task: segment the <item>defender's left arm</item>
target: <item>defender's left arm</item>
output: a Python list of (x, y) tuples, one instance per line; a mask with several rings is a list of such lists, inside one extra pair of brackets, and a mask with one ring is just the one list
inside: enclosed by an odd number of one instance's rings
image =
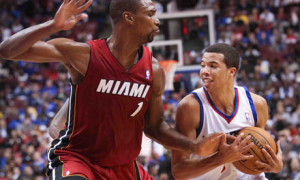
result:
[(148, 108), (145, 117), (145, 122), (144, 131), (147, 136), (160, 143), (166, 147), (171, 149), (187, 151), (191, 153), (197, 153), (197, 147), (196, 143), (185, 136), (179, 133), (172, 128), (164, 121), (163, 112), (163, 105), (162, 96), (164, 92), (165, 86), (165, 75), (164, 71), (155, 58), (152, 61), (153, 77), (152, 92)]
[[(277, 173), (281, 171), (283, 167), (282, 155), (282, 151), (280, 147), (280, 141), (276, 141), (277, 155), (270, 146), (267, 146), (267, 148), (262, 150), (262, 152), (265, 156), (268, 162), (269, 163), (264, 163), (260, 161), (255, 162), (259, 168), (256, 171)], [(264, 129), (267, 121), (268, 119), (268, 106), (266, 100), (262, 97), (256, 94), (252, 93), (251, 94), (257, 113), (257, 118), (258, 118), (256, 126)]]

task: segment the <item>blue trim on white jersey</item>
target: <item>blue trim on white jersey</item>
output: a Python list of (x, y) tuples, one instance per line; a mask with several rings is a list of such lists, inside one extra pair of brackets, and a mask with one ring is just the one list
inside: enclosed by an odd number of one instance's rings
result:
[(234, 88), (235, 92), (235, 109), (232, 115), (229, 115), (231, 116), (225, 114), (216, 107), (213, 102), (210, 96), (209, 95), (209, 94), (205, 88), (203, 88), (207, 98), (210, 104), (215, 111), (220, 115), (229, 123), (230, 123), (230, 122), (235, 116), (237, 112), (239, 104), (238, 99), (239, 99), (237, 89), (236, 87)]
[(204, 116), (203, 105), (201, 101), (196, 92), (192, 92), (192, 93), (196, 98), (200, 105), (200, 124), (198, 128), (196, 130), (196, 137), (198, 137), (203, 127)]
[(254, 118), (255, 126), (257, 123), (257, 114), (253, 101), (250, 93), (247, 87), (242, 87), (244, 88), (248, 98), (249, 102), (252, 112)]

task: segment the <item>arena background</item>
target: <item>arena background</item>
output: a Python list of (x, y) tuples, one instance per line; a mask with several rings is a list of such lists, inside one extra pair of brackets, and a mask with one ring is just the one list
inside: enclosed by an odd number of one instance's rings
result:
[[(300, 67), (300, 0), (159, 0), (155, 1), (161, 22), (161, 33), (156, 37), (153, 43), (148, 44), (156, 58), (165, 62), (170, 60), (177, 63), (176, 73), (168, 72), (174, 82), (169, 84), (164, 96), (164, 115), (167, 122), (173, 127), (176, 108), (179, 101), (189, 92), (202, 86), (199, 74), (199, 65), (202, 49), (214, 42), (221, 42), (229, 44), (240, 50), (242, 65), (236, 80), (236, 84), (246, 86), (252, 91), (262, 96), (267, 100), (270, 114), (266, 128), (273, 136), (275, 140), (280, 138), (284, 165), (283, 170), (277, 174), (266, 174), (269, 179), (300, 179)], [(48, 132), (49, 123), (69, 95), (70, 88), (66, 69), (60, 63), (37, 64), (25, 62), (13, 62), (0, 59), (0, 180), (45, 180), (44, 170), (47, 159), (46, 153), (51, 141)], [(21, 29), (52, 19), (62, 0), (0, 0), (0, 42)], [(108, 37), (111, 30), (108, 10), (109, 0), (94, 0), (93, 4), (87, 11), (89, 19), (78, 23), (71, 31), (62, 31), (44, 40), (57, 37), (65, 37), (84, 42), (94, 39)], [(148, 172), (156, 179), (162, 180), (173, 179), (170, 170), (170, 152), (157, 143), (145, 138), (143, 142), (143, 149), (138, 159)]]

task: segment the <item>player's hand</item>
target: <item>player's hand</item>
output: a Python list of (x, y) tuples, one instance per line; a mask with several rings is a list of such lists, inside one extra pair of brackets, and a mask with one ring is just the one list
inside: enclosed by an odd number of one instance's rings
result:
[(217, 152), (219, 147), (220, 142), (222, 138), (222, 136), (226, 136), (225, 135), (222, 131), (221, 133), (217, 133), (211, 134), (200, 140), (197, 140), (196, 143), (197, 147), (196, 152), (201, 156), (206, 157), (204, 156), (209, 156)]
[(72, 28), (77, 22), (88, 17), (89, 16), (85, 13), (80, 13), (85, 10), (92, 4), (93, 0), (64, 0), (64, 1), (57, 12), (54, 18), (53, 23), (54, 27), (55, 27), (59, 30), (68, 30)]
[(232, 135), (228, 134), (226, 134), (226, 140), (227, 144), (231, 144), (235, 141), (236, 137)]
[(272, 148), (268, 145), (267, 145), (266, 149), (263, 149), (262, 152), (266, 158), (267, 162), (265, 163), (260, 161), (256, 161), (257, 168), (256, 171), (261, 172), (268, 172), (277, 173), (281, 171), (283, 167), (282, 156), (282, 151), (280, 147), (280, 141), (277, 141), (276, 145), (278, 150), (277, 154), (276, 155)]
[(250, 136), (248, 136), (244, 139), (241, 138), (244, 136), (244, 133), (240, 133), (242, 134), (239, 134), (233, 142), (234, 143), (229, 144), (225, 141), (227, 141), (225, 136), (223, 136), (219, 147), (219, 151), (217, 154), (218, 158), (222, 164), (230, 163), (233, 162), (245, 159), (249, 159), (253, 158), (253, 155), (248, 155), (242, 154), (248, 152), (252, 145), (253, 147), (253, 142), (252, 142), (249, 144), (247, 144), (248, 140), (252, 137)]

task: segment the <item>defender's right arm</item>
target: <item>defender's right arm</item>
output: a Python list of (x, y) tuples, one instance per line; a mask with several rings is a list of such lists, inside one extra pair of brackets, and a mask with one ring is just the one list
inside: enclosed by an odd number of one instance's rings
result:
[[(78, 14), (88, 8), (91, 4), (93, 0), (84, 1), (86, 0), (70, 0), (64, 0), (64, 1), (57, 12), (53, 20), (48, 21), (44, 23), (25, 29), (15, 34), (0, 44), (0, 55), (3, 59), (14, 60), (22, 60), (36, 62), (53, 62), (58, 61), (62, 62), (66, 64), (72, 64), (72, 57), (74, 57), (73, 53), (78, 54), (81, 53), (76, 50), (82, 50), (84, 51), (88, 46), (81, 43), (75, 43), (74, 41), (62, 38), (56, 39), (46, 42), (40, 40), (52, 34), (62, 30), (69, 30), (80, 20), (88, 16), (85, 14)], [(86, 48), (81, 48), (81, 46), (86, 47)]]

